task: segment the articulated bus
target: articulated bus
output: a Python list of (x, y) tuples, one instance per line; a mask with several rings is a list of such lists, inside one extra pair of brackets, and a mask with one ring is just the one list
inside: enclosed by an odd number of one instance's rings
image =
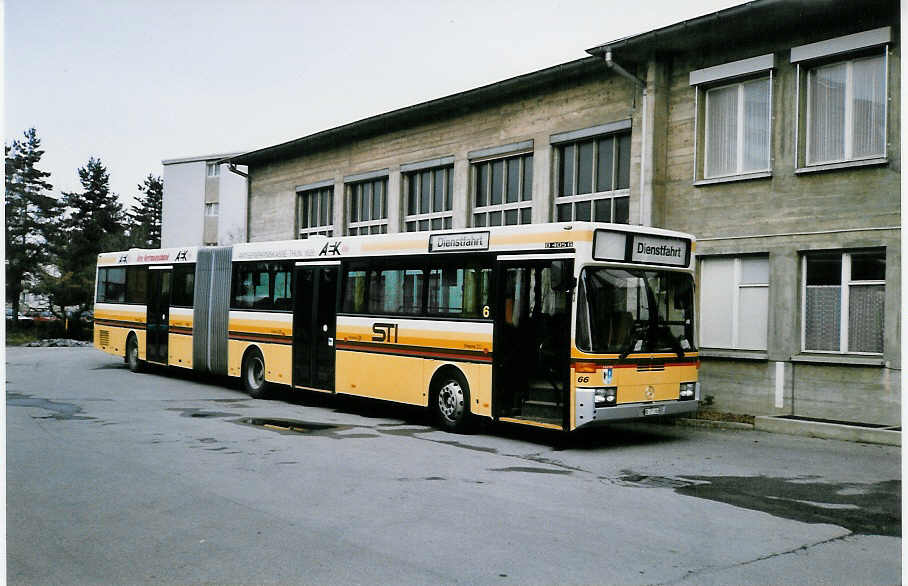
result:
[(239, 377), (250, 396), (263, 397), (271, 385), (286, 385), (294, 389), (359, 396), (429, 407), (443, 428), (458, 430), (477, 418), (569, 431), (605, 422), (675, 415), (697, 410), (699, 399), (693, 272), (694, 239), (690, 235), (639, 226), (578, 222), (343, 237), (315, 237), (301, 240), (105, 253), (98, 256), (94, 346), (124, 358), (133, 371), (147, 362)]

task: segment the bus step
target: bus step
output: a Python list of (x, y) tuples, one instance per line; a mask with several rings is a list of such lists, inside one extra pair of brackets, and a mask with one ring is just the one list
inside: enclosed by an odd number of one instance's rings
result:
[(528, 417), (536, 419), (560, 419), (562, 415), (562, 406), (553, 401), (533, 400), (527, 400), (523, 402), (523, 408), (521, 414), (524, 417)]
[(548, 402), (557, 402), (560, 397), (560, 392), (555, 389), (550, 385), (540, 385), (532, 385), (528, 390), (526, 397), (528, 400)]

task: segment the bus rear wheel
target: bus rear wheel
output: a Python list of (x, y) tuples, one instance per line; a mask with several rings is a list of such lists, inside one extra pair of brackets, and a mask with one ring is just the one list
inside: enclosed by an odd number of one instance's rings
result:
[(143, 363), (139, 358), (138, 345), (136, 337), (130, 334), (127, 344), (125, 358), (129, 370), (133, 372), (138, 372), (141, 370)]
[(470, 421), (469, 394), (467, 384), (458, 373), (452, 373), (441, 376), (435, 386), (435, 390), (432, 394), (431, 402), (435, 416), (441, 427), (450, 431), (461, 432), (467, 430)]
[(245, 391), (253, 398), (264, 398), (268, 392), (268, 384), (265, 378), (265, 363), (260, 351), (255, 348), (247, 353), (243, 360), (242, 371), (241, 375)]

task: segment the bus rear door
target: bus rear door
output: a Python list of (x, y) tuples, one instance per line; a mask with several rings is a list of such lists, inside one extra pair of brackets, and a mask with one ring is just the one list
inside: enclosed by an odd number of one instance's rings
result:
[(330, 391), (334, 391), (336, 311), (338, 288), (339, 264), (327, 265), (314, 265), (310, 263), (297, 263), (294, 294), (295, 300), (293, 344), (293, 385), (299, 387)]

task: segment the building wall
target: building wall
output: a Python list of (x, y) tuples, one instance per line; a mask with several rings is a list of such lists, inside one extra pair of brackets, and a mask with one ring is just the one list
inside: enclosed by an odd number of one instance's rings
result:
[[(725, 349), (704, 349), (701, 379), (705, 395), (713, 397), (717, 409), (763, 414), (780, 414), (896, 425), (900, 422), (900, 223), (900, 52), (897, 42), (889, 46), (888, 160), (885, 164), (827, 170), (803, 174), (795, 173), (796, 94), (797, 68), (790, 61), (791, 47), (864, 30), (852, 27), (828, 32), (812, 31), (794, 39), (768, 39), (761, 44), (736, 46), (721, 54), (702, 54), (678, 57), (671, 63), (667, 124), (661, 137), (667, 145), (665, 172), (655, 203), (660, 226), (694, 233), (698, 239), (698, 257), (768, 253), (770, 266), (768, 345), (764, 352), (741, 352)], [(771, 177), (694, 186), (695, 156), (702, 156), (702, 134), (697, 134), (695, 89), (689, 85), (689, 71), (774, 52), (775, 58), (772, 87)], [(802, 286), (801, 265), (804, 252), (822, 250), (844, 250), (869, 247), (885, 247), (887, 267), (883, 357), (822, 356), (801, 351)]]
[[(448, 118), (301, 157), (250, 168), (249, 239), (255, 241), (295, 238), (295, 191), (297, 186), (328, 180), (335, 180), (335, 226), (343, 214), (343, 198), (339, 197), (345, 176), (389, 168), (389, 220), (401, 217), (401, 196), (400, 165), (454, 155), (454, 227), (465, 227), (468, 221), (469, 162), (467, 152), (534, 139), (534, 222), (549, 221), (551, 217), (552, 149), (549, 142), (552, 134), (590, 127), (630, 118), (635, 126), (639, 124), (639, 96), (635, 102), (633, 85), (624, 78), (609, 73), (603, 66), (601, 75), (584, 81), (552, 88), (550, 92), (473, 110), (460, 116)], [(639, 136), (632, 133), (631, 156), (631, 221), (638, 217)], [(390, 221), (389, 232), (401, 231), (400, 222)]]
[(205, 183), (206, 179), (205, 161), (164, 165), (164, 187), (162, 209), (162, 247), (198, 245), (203, 244), (203, 224)]
[[(247, 198), (247, 181), (245, 177), (229, 171), (227, 165), (221, 165), (219, 189), (219, 219), (217, 235), (216, 239), (219, 245), (223, 245), (246, 242)], [(239, 167), (240, 172), (246, 172), (246, 167)]]
[[(248, 195), (246, 178), (230, 171), (225, 163), (220, 166), (219, 176), (207, 177), (207, 163), (204, 159), (191, 161), (164, 164), (164, 191), (162, 211), (162, 247), (197, 245), (212, 243), (222, 245), (246, 241), (246, 212)], [(205, 216), (206, 203), (218, 203), (218, 216)]]

